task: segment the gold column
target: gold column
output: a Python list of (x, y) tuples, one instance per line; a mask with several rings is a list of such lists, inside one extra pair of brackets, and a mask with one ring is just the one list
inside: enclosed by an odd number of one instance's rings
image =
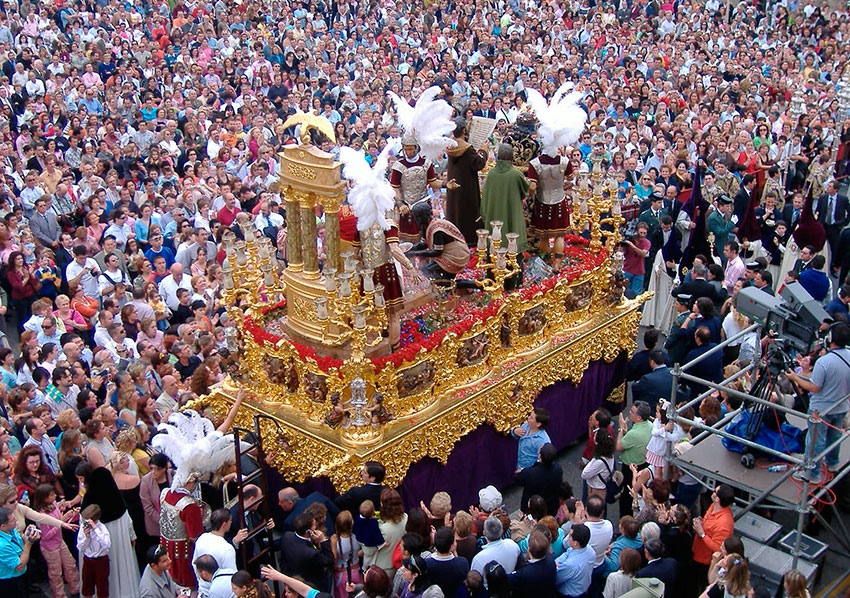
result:
[(325, 218), (325, 238), (326, 264), (333, 268), (339, 269), (340, 240), (339, 233), (339, 207), (344, 195), (338, 197), (324, 198), (322, 202)]
[(301, 271), (302, 267), (302, 233), (300, 212), (299, 204), (292, 189), (288, 188), (285, 196), (287, 217), (286, 223), (287, 229), (287, 252), (288, 268), (293, 270), (293, 272)]
[(307, 193), (301, 197), (300, 207), (301, 221), (301, 241), (304, 275), (308, 278), (318, 278), (319, 274), (318, 269), (316, 217), (315, 210), (316, 200), (315, 195), (311, 193)]

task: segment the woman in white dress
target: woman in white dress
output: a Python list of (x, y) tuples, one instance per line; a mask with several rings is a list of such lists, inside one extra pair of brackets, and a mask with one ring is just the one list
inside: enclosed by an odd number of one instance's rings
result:
[(139, 584), (140, 574), (135, 552), (133, 547), (136, 537), (132, 522), (120, 492), (110, 472), (105, 467), (97, 467), (85, 481), (86, 491), (83, 500), (82, 509), (91, 504), (97, 504), (102, 512), (101, 522), (106, 526), (110, 534), (111, 542), (109, 553), (110, 566), (109, 579), (109, 596), (124, 598), (139, 598)]

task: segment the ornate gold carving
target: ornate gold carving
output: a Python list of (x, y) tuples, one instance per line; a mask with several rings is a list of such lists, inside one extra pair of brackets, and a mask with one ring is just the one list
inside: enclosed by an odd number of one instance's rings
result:
[(624, 382), (618, 386), (611, 391), (607, 397), (607, 401), (614, 403), (623, 403), (625, 400), (625, 393), (626, 383)]
[[(384, 406), (396, 417), (377, 428), (358, 432), (369, 437), (365, 444), (356, 444), (356, 438), (343, 439), (342, 428), (326, 425), (334, 393), (344, 391), (345, 381), (338, 376), (321, 372), (312, 359), (294, 361), (302, 382), (292, 394), (286, 384), (272, 384), (258, 377), (245, 384), (250, 393), (237, 417), (237, 425), (250, 424), (252, 412), (266, 413), (276, 419), (285, 431), (282, 438), (272, 425), (265, 439), (270, 463), (294, 482), (326, 474), (340, 492), (360, 483), (358, 472), (365, 460), (379, 460), (387, 467), (387, 484), (400, 484), (411, 464), (428, 455), (445, 463), (456, 441), (486, 421), (504, 433), (527, 415), (540, 388), (565, 379), (577, 385), (592, 360), (612, 361), (623, 352), (633, 353), (640, 314), (638, 307), (645, 296), (594, 313), (573, 328), (549, 325), (550, 333), (539, 337), (541, 348), (523, 353), (502, 347), (499, 339), (502, 317), (494, 318), (461, 339), (453, 337), (441, 347), (430, 387), (401, 396), (395, 383), (407, 374), (422, 374), (430, 358), (398, 371), (390, 365), (377, 372), (370, 386), (385, 389)], [(189, 406), (210, 409), (212, 415), (223, 418), (236, 391), (227, 381)], [(490, 340), (487, 358), (477, 365), (457, 367), (457, 349), (484, 332)], [(311, 413), (315, 405), (306, 392), (308, 376), (325, 377), (328, 398), (323, 405), (325, 416), (317, 427)], [(266, 352), (278, 358), (286, 370), (290, 357), (297, 357), (287, 343), (259, 348), (250, 340), (244, 359), (248, 366)], [(509, 307), (514, 322), (529, 307), (519, 302)], [(563, 291), (553, 304), (563, 306)], [(307, 422), (302, 413), (311, 414)], [(611, 399), (618, 396), (616, 388)]]
[(295, 295), (293, 298), (292, 304), (294, 311), (294, 315), (312, 322), (318, 322), (315, 303), (308, 298), (300, 295)]
[(290, 162), (286, 164), (288, 173), (292, 176), (310, 181), (317, 179), (318, 173), (314, 169), (294, 163)]

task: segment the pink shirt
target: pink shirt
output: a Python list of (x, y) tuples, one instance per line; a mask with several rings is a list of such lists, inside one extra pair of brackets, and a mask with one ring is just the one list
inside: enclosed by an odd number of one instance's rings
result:
[[(50, 526), (41, 526), (41, 535), (40, 544), (43, 550), (51, 551), (58, 550), (63, 541), (61, 528)], [(54, 502), (54, 508), (46, 514), (61, 520), (62, 515), (58, 507)]]
[(730, 294), (731, 294), (738, 279), (744, 276), (746, 271), (746, 267), (739, 255), (734, 260), (730, 260), (727, 265), (725, 272), (724, 282), (724, 286)]

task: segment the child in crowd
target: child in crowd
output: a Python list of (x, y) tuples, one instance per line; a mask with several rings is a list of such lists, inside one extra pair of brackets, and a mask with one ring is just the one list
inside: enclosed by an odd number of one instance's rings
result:
[(374, 563), (378, 549), (384, 544), (384, 538), (375, 515), (374, 503), (370, 500), (366, 500), (361, 503), (358, 516), (353, 525), (353, 532), (355, 537), (360, 544), (363, 550), (363, 564), (364, 568)]
[[(78, 594), (80, 590), (80, 581), (76, 563), (62, 537), (61, 528), (47, 525), (42, 528), (40, 544), (40, 550), (47, 564), (49, 584), (54, 598), (62, 598), (66, 595), (63, 583), (67, 583), (68, 592), (72, 595)], [(31, 508), (34, 510), (68, 522), (76, 518), (77, 514), (75, 510), (69, 509), (62, 514), (58, 504), (55, 490), (51, 484), (41, 484), (36, 489), (33, 495)]]
[(684, 433), (679, 425), (673, 422), (668, 420), (667, 413), (668, 401), (661, 399), (658, 403), (656, 409), (656, 417), (652, 427), (651, 438), (647, 446), (647, 462), (654, 467), (653, 478), (663, 478), (663, 470), (665, 463), (664, 455), (666, 451), (667, 442), (677, 443), (684, 435)]
[(100, 520), (102, 512), (99, 506), (92, 504), (85, 508), (80, 515), (81, 521), (77, 539), (77, 548), (83, 557), (83, 561), (81, 574), (82, 586), (81, 594), (83, 598), (92, 598), (96, 594), (98, 598), (109, 598), (109, 577), (110, 563), (108, 554), (111, 544), (111, 537), (107, 528)]

